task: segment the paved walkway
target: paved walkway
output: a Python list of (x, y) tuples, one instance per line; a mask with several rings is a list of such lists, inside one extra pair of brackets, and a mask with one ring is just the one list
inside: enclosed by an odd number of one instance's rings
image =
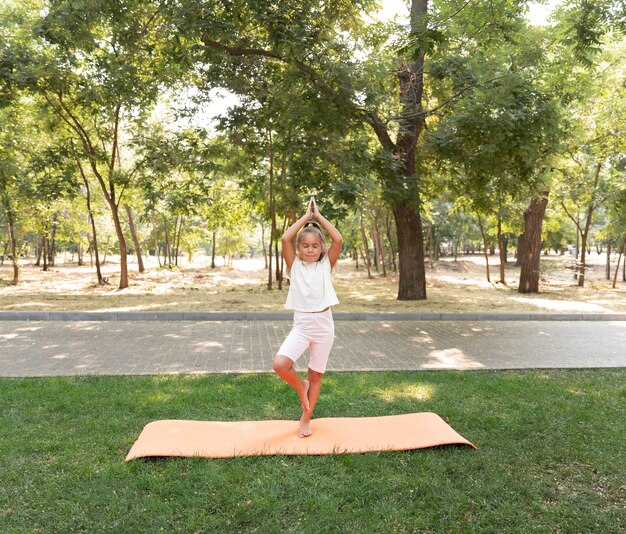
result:
[[(0, 376), (105, 375), (132, 375), (166, 373), (218, 373), (271, 372), (273, 355), (291, 328), (291, 321), (277, 316), (276, 320), (262, 320), (258, 315), (253, 319), (209, 321), (169, 320), (55, 320), (23, 321), (18, 317), (0, 321)], [(466, 317), (462, 320), (421, 320), (398, 316), (382, 318), (376, 317), (345, 316), (336, 321), (336, 338), (329, 366), (330, 371), (363, 370), (474, 369), (585, 368), (626, 367), (626, 319), (565, 320), (562, 316), (545, 317), (541, 320), (512, 320), (507, 316)]]

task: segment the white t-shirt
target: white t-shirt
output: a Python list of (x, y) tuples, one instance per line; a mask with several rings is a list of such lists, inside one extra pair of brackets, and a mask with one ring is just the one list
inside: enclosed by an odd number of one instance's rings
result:
[(339, 301), (333, 287), (330, 262), (326, 254), (320, 261), (310, 263), (302, 261), (296, 256), (290, 270), (287, 274), (290, 280), (290, 285), (285, 308), (303, 312), (319, 312), (330, 306), (337, 305)]

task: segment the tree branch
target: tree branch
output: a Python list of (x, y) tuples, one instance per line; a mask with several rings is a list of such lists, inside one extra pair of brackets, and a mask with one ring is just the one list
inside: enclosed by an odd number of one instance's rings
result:
[(391, 139), (388, 132), (387, 128), (378, 115), (375, 111), (368, 111), (364, 113), (366, 121), (371, 125), (375, 132), (380, 142), (384, 148), (391, 151), (395, 149), (395, 145)]
[(582, 231), (579, 222), (575, 219), (573, 217), (565, 205), (565, 204), (562, 200), (561, 205), (569, 218), (571, 219), (577, 228), (580, 233), (582, 234)]

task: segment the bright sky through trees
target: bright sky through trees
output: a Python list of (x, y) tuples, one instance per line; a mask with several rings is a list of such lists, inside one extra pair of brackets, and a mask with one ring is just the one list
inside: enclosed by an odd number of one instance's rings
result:
[[(234, 105), (238, 102), (238, 98), (234, 95), (225, 90), (214, 91), (215, 98), (211, 103), (206, 105), (202, 114), (201, 122), (209, 121), (215, 117), (225, 112), (226, 109)], [(542, 3), (534, 2), (530, 4), (527, 16), (530, 22), (535, 25), (544, 25), (548, 23), (548, 19), (553, 10), (563, 1), (561, 0), (544, 0)], [(382, 0), (378, 16), (382, 20), (387, 20), (392, 18), (397, 15), (408, 20), (409, 9), (406, 2), (402, 0)]]
[[(543, 2), (534, 2), (530, 4), (527, 16), (530, 22), (535, 25), (543, 25), (547, 24), (548, 18), (555, 7), (562, 3), (562, 0), (543, 0)], [(381, 8), (378, 14), (379, 18), (383, 20), (387, 20), (392, 18), (396, 15), (408, 19), (409, 10), (405, 1), (401, 0), (382, 0), (381, 4)]]

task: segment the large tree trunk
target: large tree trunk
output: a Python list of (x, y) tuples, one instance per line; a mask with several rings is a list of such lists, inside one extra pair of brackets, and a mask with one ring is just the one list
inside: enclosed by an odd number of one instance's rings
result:
[(400, 273), (399, 282), (398, 300), (421, 300), (426, 299), (426, 286), (424, 260), (422, 225), (419, 210), (405, 200), (392, 207), (397, 230), (399, 255), (399, 269)]
[(138, 271), (142, 274), (145, 270), (143, 262), (141, 250), (134, 223), (130, 206), (127, 204), (125, 204), (125, 208), (128, 218), (128, 222), (134, 246), (138, 264)]
[(539, 287), (540, 262), (541, 254), (541, 237), (543, 220), (548, 202), (548, 193), (546, 190), (541, 197), (537, 197), (532, 199), (529, 207), (524, 214), (524, 228), (523, 239), (522, 262), (520, 274), (520, 280), (518, 288), (518, 293), (539, 293)]

